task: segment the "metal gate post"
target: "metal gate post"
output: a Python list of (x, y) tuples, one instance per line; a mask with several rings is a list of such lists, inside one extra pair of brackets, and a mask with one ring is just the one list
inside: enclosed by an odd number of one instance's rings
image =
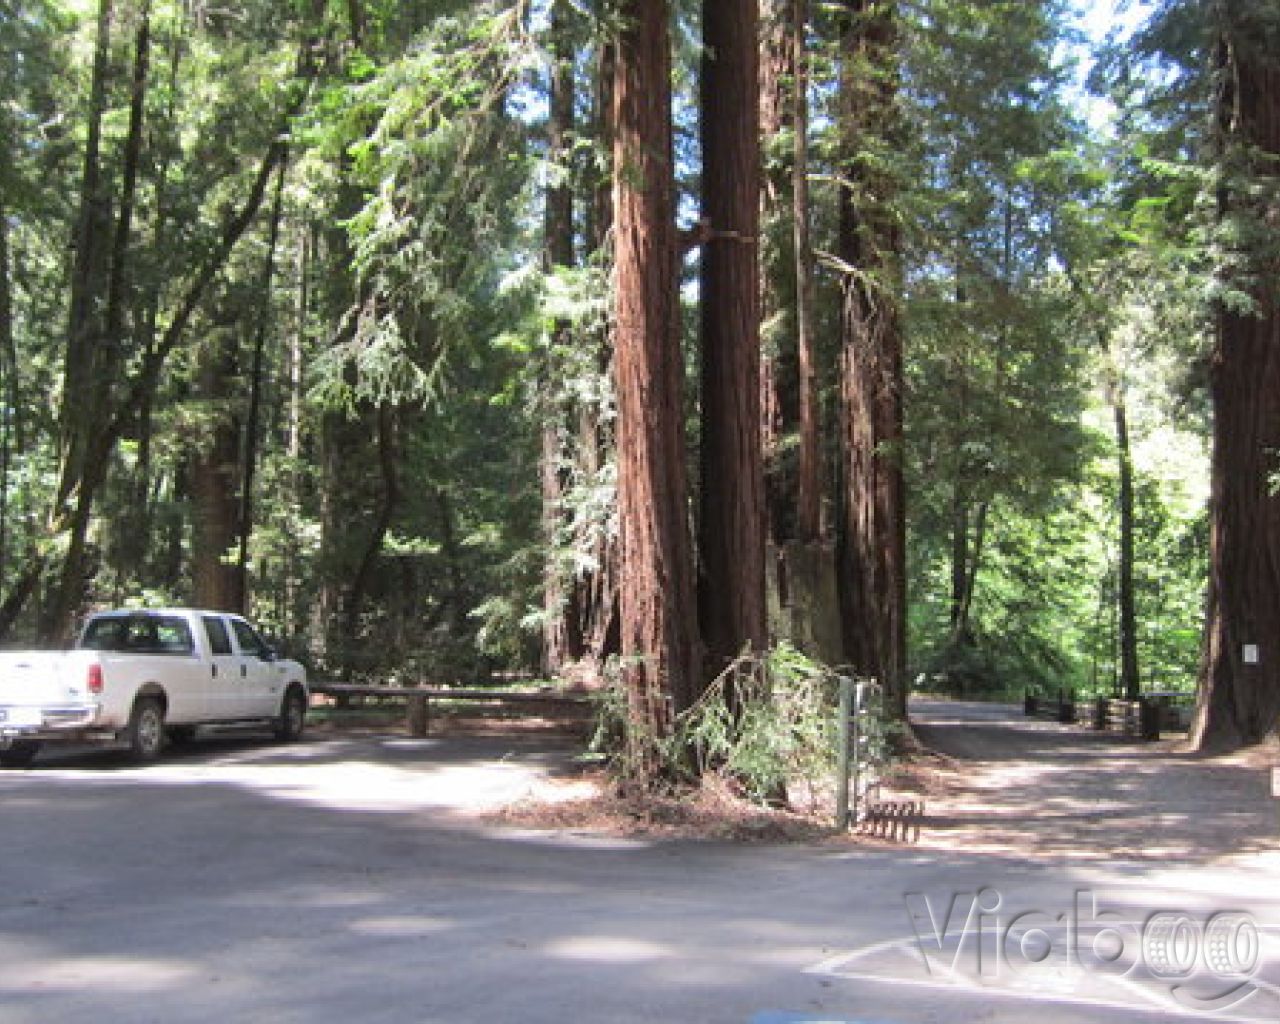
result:
[(851, 742), (851, 729), (853, 714), (853, 680), (847, 677), (839, 677), (838, 739), (836, 793), (836, 827), (840, 830), (848, 830), (850, 817), (849, 794), (851, 767), (850, 760)]

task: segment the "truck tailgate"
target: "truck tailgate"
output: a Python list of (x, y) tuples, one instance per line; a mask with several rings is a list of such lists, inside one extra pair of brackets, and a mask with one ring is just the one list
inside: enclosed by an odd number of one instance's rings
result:
[(90, 660), (75, 652), (20, 651), (0, 653), (0, 708), (4, 713), (0, 726), (15, 727), (39, 725), (44, 719), (42, 712), (52, 709), (86, 705), (89, 699), (87, 691), (87, 667)]

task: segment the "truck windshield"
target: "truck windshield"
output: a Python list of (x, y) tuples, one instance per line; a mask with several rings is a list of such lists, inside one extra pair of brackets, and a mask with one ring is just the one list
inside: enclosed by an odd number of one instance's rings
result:
[(193, 650), (192, 637), (186, 621), (180, 617), (159, 615), (101, 616), (90, 621), (83, 634), (80, 646), (87, 649), (117, 652), (164, 654), (191, 654)]

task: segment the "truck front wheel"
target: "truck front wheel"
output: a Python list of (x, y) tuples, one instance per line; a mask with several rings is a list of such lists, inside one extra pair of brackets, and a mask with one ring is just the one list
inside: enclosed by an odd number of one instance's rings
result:
[(165, 738), (164, 709), (160, 701), (153, 698), (142, 698), (135, 703), (126, 732), (126, 739), (133, 759), (140, 762), (148, 762), (156, 760), (162, 752)]
[(295, 686), (288, 690), (283, 700), (280, 712), (274, 726), (274, 732), (277, 739), (287, 742), (297, 740), (304, 730), (307, 707), (306, 698), (302, 690)]

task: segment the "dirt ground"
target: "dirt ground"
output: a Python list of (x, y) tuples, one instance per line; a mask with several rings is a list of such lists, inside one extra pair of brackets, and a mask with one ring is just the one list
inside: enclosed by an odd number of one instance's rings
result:
[[(1186, 751), (1183, 737), (1148, 743), (1022, 716), (1020, 708), (960, 701), (916, 700), (910, 712), (920, 750), (892, 775), (881, 796), (892, 801), (922, 801), (925, 809), (914, 844), (922, 850), (1011, 855), (1035, 860), (1205, 862), (1280, 849), (1280, 800), (1270, 798), (1270, 767), (1280, 764), (1280, 748), (1268, 746), (1225, 757), (1202, 757)], [(712, 783), (693, 801), (650, 801), (643, 806), (614, 797), (604, 771), (586, 766), (576, 777), (550, 779), (487, 819), (498, 824), (586, 832), (696, 836), (754, 841), (826, 841), (879, 844), (885, 840), (863, 835), (832, 837), (829, 800), (816, 812), (791, 813), (747, 806), (721, 783)]]
[(1202, 757), (1186, 751), (1183, 737), (1148, 743), (1023, 717), (1019, 708), (944, 701), (919, 701), (912, 706), (916, 736), (933, 752), (910, 771), (910, 783), (925, 797), (928, 807), (919, 845), (932, 849), (962, 849), (969, 852), (1020, 852), (1027, 856), (1094, 860), (1145, 859), (1211, 861), (1232, 856), (1274, 851), (1280, 846), (1280, 800), (1270, 798), (1270, 767), (1280, 765), (1280, 747), (1267, 746), (1224, 757)]

